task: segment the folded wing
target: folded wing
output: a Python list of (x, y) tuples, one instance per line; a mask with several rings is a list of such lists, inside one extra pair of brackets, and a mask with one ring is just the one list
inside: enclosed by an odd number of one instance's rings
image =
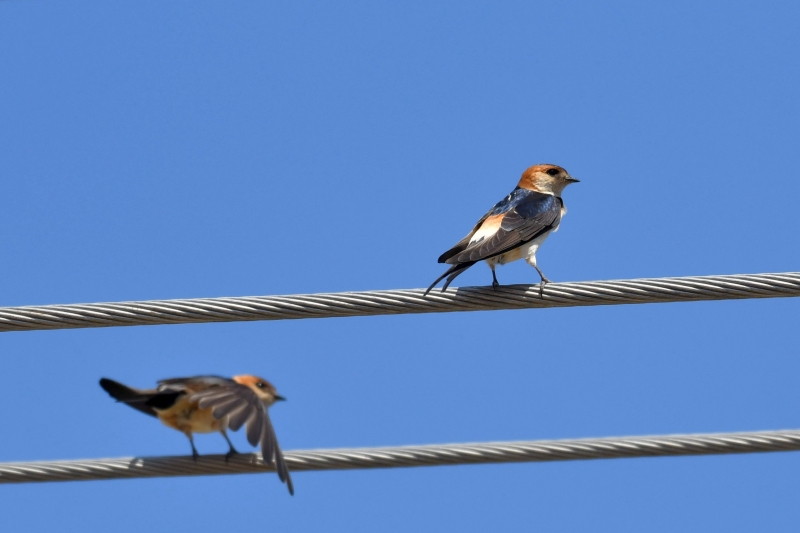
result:
[(551, 195), (523, 189), (517, 189), (482, 218), (471, 233), (450, 250), (440, 257), (440, 261), (452, 265), (472, 263), (500, 255), (516, 248), (557, 227), (560, 221), (562, 204), (560, 198)]

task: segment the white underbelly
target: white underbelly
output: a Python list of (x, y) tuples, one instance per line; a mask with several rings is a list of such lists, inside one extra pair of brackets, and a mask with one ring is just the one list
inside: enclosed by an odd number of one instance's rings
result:
[(535, 256), (539, 248), (549, 235), (553, 231), (558, 228), (554, 228), (554, 230), (549, 231), (522, 245), (510, 251), (498, 256), (488, 259), (487, 262), (493, 265), (503, 265), (524, 258), (528, 263), (535, 262)]

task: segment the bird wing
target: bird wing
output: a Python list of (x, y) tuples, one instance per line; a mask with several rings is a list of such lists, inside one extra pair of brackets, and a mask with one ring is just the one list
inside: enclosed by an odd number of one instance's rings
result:
[(557, 227), (560, 222), (562, 203), (560, 198), (550, 195), (524, 189), (517, 189), (484, 216), (470, 235), (466, 245), (463, 244), (466, 238), (442, 256), (447, 264), (471, 263), (503, 254)]
[(224, 378), (205, 379), (204, 377), (187, 384), (193, 391), (189, 400), (197, 400), (201, 409), (211, 408), (214, 419), (228, 418), (228, 427), (236, 432), (245, 424), (247, 439), (253, 447), (260, 443), (263, 459), (268, 464), (275, 464), (279, 479), (286, 483), (291, 494), (293, 494), (293, 486), (289, 472), (266, 408), (255, 392), (248, 387)]
[(180, 396), (193, 393), (211, 387), (222, 385), (236, 385), (236, 382), (228, 378), (207, 375), (205, 376), (198, 376), (166, 379), (158, 381), (157, 394), (153, 395), (147, 402), (148, 406), (158, 409), (167, 409), (173, 405)]
[(448, 259), (456, 255), (466, 249), (470, 242), (473, 236), (479, 229), (487, 218), (491, 215), (491, 211), (486, 214), (480, 219), (469, 233), (460, 241), (437, 259), (439, 263), (446, 263)]
[(180, 390), (200, 390), (209, 386), (222, 385), (239, 385), (231, 379), (223, 377), (211, 375), (196, 376), (166, 379), (158, 381), (159, 389)]

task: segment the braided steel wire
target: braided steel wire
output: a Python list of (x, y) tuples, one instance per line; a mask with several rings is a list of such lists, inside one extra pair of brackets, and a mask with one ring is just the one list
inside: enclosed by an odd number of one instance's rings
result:
[(494, 290), (490, 287), (472, 287), (452, 288), (444, 292), (434, 291), (425, 296), (423, 289), (308, 294), (276, 296), (233, 297), (12, 307), (0, 308), (0, 332), (15, 331), (146, 325), (271, 320), (469, 311), (675, 302), (800, 296), (800, 272), (781, 273), (634, 279), (585, 282), (549, 283), (542, 288), (538, 285), (506, 285)]
[[(644, 457), (730, 454), (800, 450), (800, 430), (758, 432), (600, 438), (593, 439), (553, 440), (367, 448), (317, 450), (285, 452), (285, 457), (291, 471), (311, 471), (471, 464), (535, 462)], [(189, 456), (155, 457), (17, 463), (0, 463), (0, 483), (18, 483), (120, 479), (255, 473), (271, 472), (275, 469), (261, 460), (259, 454), (241, 454), (226, 461), (224, 455), (201, 456), (196, 462)]]

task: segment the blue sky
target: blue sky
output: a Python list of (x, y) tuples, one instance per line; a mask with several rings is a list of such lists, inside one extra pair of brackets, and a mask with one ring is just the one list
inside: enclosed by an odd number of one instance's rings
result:
[[(564, 192), (569, 214), (538, 254), (540, 267), (555, 281), (798, 270), (798, 179), (800, 7), (790, 2), (465, 2), (457, 3), (190, 1), (85, 2), (40, 0), (0, 2), (0, 279), (0, 306), (15, 305), (425, 287), (444, 270), (435, 260), (511, 189), (527, 165), (555, 162), (583, 181)], [(189, 451), (185, 437), (113, 401), (96, 384), (102, 375), (143, 387), (161, 378), (202, 373), (264, 375), (290, 400), (271, 410), (284, 449), (800, 428), (797, 343), (798, 302), (790, 299), (275, 322), (145, 327), (0, 334), (0, 398), (5, 406), (0, 461), (182, 454)], [(341, 531), (479, 531), (509, 529), (651, 531), (786, 528), (798, 523), (800, 453), (295, 474), (295, 498), (271, 475), (1, 486), (3, 530), (218, 530), (227, 527)], [(537, 282), (535, 270), (518, 262), (498, 270), (501, 283)], [(480, 264), (461, 276), (455, 285), (488, 284), (492, 277)], [(198, 436), (199, 453), (224, 452), (221, 436)]]

